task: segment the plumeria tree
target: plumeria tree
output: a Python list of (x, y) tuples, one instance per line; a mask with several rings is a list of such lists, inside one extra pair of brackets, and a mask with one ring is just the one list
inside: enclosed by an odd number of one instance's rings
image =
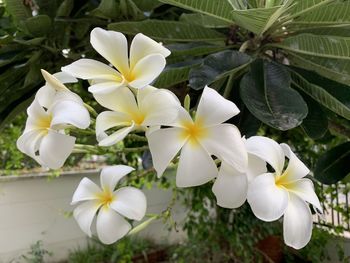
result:
[[(323, 210), (314, 189), (315, 178), (325, 183), (333, 183), (343, 179), (349, 172), (349, 150), (348, 133), (350, 115), (349, 70), (349, 1), (327, 0), (300, 1), (296, 0), (271, 1), (207, 0), (116, 1), (102, 0), (96, 7), (89, 3), (77, 10), (79, 4), (67, 0), (61, 1), (58, 9), (54, 12), (39, 1), (29, 1), (30, 5), (8, 0), (6, 12), (10, 13), (18, 31), (15, 35), (11, 27), (4, 29), (4, 49), (0, 52), (5, 58), (1, 65), (6, 71), (2, 76), (8, 85), (14, 83), (19, 95), (5, 102), (0, 114), (4, 122), (23, 106), (28, 104), (26, 128), (17, 141), (18, 149), (45, 167), (53, 169), (61, 168), (71, 153), (86, 152), (104, 155), (120, 152), (148, 152), (152, 160), (151, 170), (155, 170), (159, 181), (169, 167), (176, 170), (174, 189), (193, 188), (209, 184), (217, 206), (230, 209), (238, 209), (247, 201), (254, 215), (260, 220), (268, 222), (283, 219), (283, 235), (285, 244), (296, 249), (304, 248), (311, 239), (314, 213), (322, 214)], [(129, 174), (136, 168), (116, 163), (101, 170), (101, 187), (86, 178), (82, 180), (73, 195), (74, 216), (83, 232), (90, 236), (92, 220), (97, 215), (97, 236), (103, 243), (110, 244), (135, 231), (127, 219), (140, 221), (146, 216), (147, 202), (142, 190), (127, 185)], [(261, 125), (280, 131), (295, 129), (314, 140), (325, 139), (334, 133), (345, 135), (340, 144), (323, 155), (312, 173), (288, 144), (258, 134)], [(48, 29), (44, 30), (49, 22), (54, 30), (74, 36), (75, 45), (63, 42)], [(86, 101), (71, 86), (79, 81), (92, 96)], [(76, 144), (76, 137), (95, 134), (95, 145)], [(28, 49), (30, 55), (22, 68), (17, 65), (25, 59), (17, 54), (22, 45)], [(122, 146), (128, 138), (142, 145), (131, 149)], [(144, 219), (143, 226), (165, 214)], [(97, 21), (84, 21), (84, 15), (93, 16)], [(52, 60), (45, 68), (42, 55)], [(84, 28), (74, 32), (74, 23)], [(127, 186), (116, 189), (119, 180)], [(18, 105), (14, 112), (7, 109), (12, 105)], [(40, 68), (45, 85), (38, 78)], [(17, 82), (18, 76), (25, 76), (24, 81)], [(125, 22), (125, 17), (137, 20)], [(10, 92), (7, 85), (2, 92)], [(12, 18), (5, 15), (2, 21)], [(21, 74), (11, 75), (20, 70)]]

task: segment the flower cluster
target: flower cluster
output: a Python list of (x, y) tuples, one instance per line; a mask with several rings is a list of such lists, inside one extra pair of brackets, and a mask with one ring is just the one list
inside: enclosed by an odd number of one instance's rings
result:
[[(310, 172), (286, 144), (280, 144), (266, 137), (256, 136), (245, 139), (235, 125), (226, 122), (240, 112), (236, 105), (223, 97), (215, 90), (209, 87), (204, 88), (195, 113), (184, 109), (175, 95), (168, 90), (159, 89), (150, 85), (164, 69), (169, 50), (162, 45), (142, 34), (136, 34), (128, 50), (128, 44), (124, 34), (95, 27), (91, 33), (91, 43), (94, 49), (108, 61), (113, 67), (98, 61), (84, 58), (62, 68), (62, 72), (51, 75), (43, 70), (42, 73), (46, 81), (45, 86), (40, 89), (28, 110), (28, 118), (23, 135), (17, 140), (18, 148), (44, 166), (54, 169), (61, 167), (74, 148), (75, 138), (65, 133), (68, 128), (87, 129), (90, 124), (89, 108), (78, 95), (67, 89), (63, 83), (77, 82), (76, 78), (88, 80), (90, 84), (89, 90), (100, 105), (108, 110), (99, 113), (96, 119), (96, 137), (99, 146), (109, 147), (122, 140), (131, 132), (144, 132), (151, 152), (154, 168), (160, 178), (171, 162), (177, 164), (176, 183), (177, 187), (193, 187), (213, 181), (212, 191), (216, 197), (218, 205), (227, 208), (238, 208), (247, 200), (254, 214), (260, 219), (266, 221), (278, 220), (283, 216), (285, 244), (298, 249), (303, 247), (310, 241), (312, 229), (312, 215), (308, 204), (313, 205), (316, 211), (322, 211), (319, 201), (314, 191), (312, 180), (303, 178)], [(134, 170), (130, 166), (116, 165), (101, 169), (101, 188), (86, 177), (81, 181), (73, 196), (72, 205), (80, 204), (74, 209), (74, 216), (82, 230), (91, 237), (91, 223), (97, 213), (96, 229), (99, 239), (106, 244), (115, 242), (129, 232), (131, 225), (123, 217), (133, 220), (141, 220), (146, 214), (146, 198), (140, 190), (130, 187), (115, 188), (121, 178)], [(284, 168), (287, 160), (289, 164)]]

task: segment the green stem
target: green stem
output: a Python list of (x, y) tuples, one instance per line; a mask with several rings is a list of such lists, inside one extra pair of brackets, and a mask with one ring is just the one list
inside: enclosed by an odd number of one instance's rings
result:
[(230, 95), (233, 87), (234, 75), (235, 74), (231, 74), (228, 78), (228, 79), (224, 92), (223, 96), (227, 99)]
[(147, 142), (147, 138), (146, 137), (134, 134), (129, 134), (128, 133), (127, 138), (132, 140), (139, 141)]
[(91, 115), (95, 118), (96, 118), (98, 114), (97, 113), (91, 106), (85, 103), (84, 104), (84, 105)]

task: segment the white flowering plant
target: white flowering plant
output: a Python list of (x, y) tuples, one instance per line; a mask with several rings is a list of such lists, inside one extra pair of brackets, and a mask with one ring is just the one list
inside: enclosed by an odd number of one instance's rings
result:
[[(17, 141), (17, 148), (45, 168), (60, 169), (71, 154), (88, 153), (103, 155), (122, 153), (135, 153), (140, 160), (142, 155), (151, 157), (152, 164), (143, 172), (138, 162), (118, 163), (101, 168), (100, 187), (85, 177), (72, 194), (73, 215), (83, 232), (90, 236), (92, 222), (96, 216), (96, 233), (101, 242), (111, 244), (149, 224), (150, 220), (168, 217), (171, 207), (160, 215), (147, 215), (147, 200), (140, 187), (128, 186), (129, 178), (136, 174), (153, 172), (158, 176), (151, 181), (156, 183), (169, 175), (165, 172), (170, 169), (176, 170), (171, 186), (176, 193), (188, 188), (209, 187), (208, 198), (215, 200), (217, 206), (231, 210), (249, 206), (256, 218), (266, 222), (283, 221), (283, 238), (286, 245), (296, 249), (304, 248), (311, 239), (314, 214), (322, 215), (323, 209), (313, 187), (315, 178), (324, 183), (332, 183), (342, 180), (348, 174), (349, 144), (347, 136), (338, 146), (321, 157), (313, 174), (291, 147), (283, 141), (258, 135), (261, 124), (283, 132), (300, 126), (311, 139), (325, 138), (333, 127), (344, 134), (350, 118), (349, 99), (349, 39), (345, 36), (349, 20), (342, 10), (350, 8), (348, 1), (311, 1), (304, 3), (292, 0), (274, 1), (246, 1), (206, 0), (200, 1), (166, 0), (143, 2), (145, 1), (103, 1), (94, 9), (87, 4), (87, 13), (102, 20), (80, 27), (71, 39), (85, 39), (72, 51), (63, 44), (58, 49), (65, 60), (55, 64), (56, 50), (39, 35), (50, 36), (49, 28), (42, 32), (33, 25), (49, 21), (74, 23), (82, 18), (71, 1), (63, 1), (54, 20), (36, 5), (29, 6), (34, 13), (33, 17), (24, 18), (22, 31), (32, 37), (31, 42), (24, 38), (15, 40), (23, 45), (35, 45), (35, 55), (26, 62), (36, 76), (40, 69), (45, 84), (38, 89), (27, 74), (23, 86), (35, 95), (26, 111), (28, 116), (24, 131)], [(89, 100), (84, 101), (81, 93), (71, 90), (75, 82), (83, 86)], [(87, 134), (92, 135), (97, 139), (91, 145), (76, 143)], [(50, 58), (55, 66), (41, 67), (42, 57)], [(338, 20), (325, 14), (327, 8), (338, 15)], [(164, 8), (163, 20), (157, 20), (158, 8)], [(137, 143), (135, 147), (124, 147), (129, 139)], [(112, 10), (121, 10), (122, 17), (116, 17)], [(130, 22), (119, 22), (124, 17), (135, 19)], [(72, 25), (63, 28), (72, 35)], [(19, 101), (29, 96), (19, 92)], [(0, 110), (0, 119), (9, 113)], [(140, 225), (133, 229), (134, 221), (141, 221)], [(8, 5), (13, 17), (16, 9)], [(7, 106), (17, 103), (10, 98)], [(16, 56), (6, 65), (18, 60)], [(183, 12), (184, 8), (194, 13)], [(117, 189), (118, 182), (124, 185)], [(69, 15), (75, 18), (69, 22)]]

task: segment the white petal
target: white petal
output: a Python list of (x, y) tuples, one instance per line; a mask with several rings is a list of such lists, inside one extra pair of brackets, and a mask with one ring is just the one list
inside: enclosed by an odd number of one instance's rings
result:
[(208, 134), (199, 141), (206, 150), (206, 151), (233, 166), (240, 172), (246, 172), (247, 164), (248, 160), (247, 153), (245, 146), (240, 133), (236, 126), (229, 124), (220, 124), (207, 128)]
[(57, 91), (69, 91), (69, 89), (64, 85), (55, 77), (46, 71), (42, 69), (41, 68), (41, 72), (44, 78), (47, 83), (48, 84)]
[(99, 104), (108, 109), (120, 112), (123, 112), (128, 114), (137, 112), (139, 111), (137, 103), (134, 95), (130, 89), (126, 87), (119, 87), (119, 88), (112, 92), (107, 94), (102, 94), (98, 93), (98, 94), (94, 93), (94, 97)]
[(38, 90), (35, 96), (35, 99), (39, 102), (40, 106), (47, 108), (49, 108), (53, 103), (54, 97), (57, 91), (48, 84), (46, 84)]
[(24, 133), (18, 138), (17, 143), (17, 148), (22, 152), (35, 159), (37, 158), (36, 153), (39, 149), (42, 139), (46, 134), (46, 132), (42, 130), (32, 130), (25, 133)]
[(134, 88), (143, 88), (147, 86), (153, 82), (160, 74), (163, 70), (165, 66), (166, 62), (164, 56), (163, 56), (159, 54), (152, 54), (145, 57), (139, 61), (138, 62), (133, 69), (131, 74), (134, 78), (135, 79), (129, 82), (129, 86), (133, 87)]
[(84, 106), (73, 101), (64, 100), (62, 101), (56, 102), (51, 111), (53, 117), (51, 123), (51, 127), (58, 130), (61, 125), (70, 124), (76, 127), (81, 129), (85, 129), (90, 126), (90, 116), (88, 110)]
[(241, 206), (245, 202), (247, 195), (248, 182), (247, 177), (244, 173), (239, 172), (229, 165), (227, 163), (223, 162), (220, 168), (219, 174), (213, 185), (212, 190), (215, 195), (217, 200), (217, 204), (222, 207), (229, 208), (236, 208)]
[(48, 135), (43, 138), (40, 146), (39, 153), (40, 158), (45, 166), (53, 169), (57, 169), (63, 166), (64, 163), (69, 156), (73, 150), (75, 141), (74, 137), (58, 133), (50, 129)]
[(252, 136), (246, 140), (246, 146), (248, 153), (255, 155), (260, 158), (264, 160), (272, 166), (276, 170), (277, 175), (281, 175), (284, 166), (285, 158), (284, 152), (279, 144), (273, 140), (269, 138), (261, 136)]
[(114, 81), (118, 82), (118, 83), (122, 81), (120, 74), (115, 70), (107, 65), (95, 60), (89, 59), (81, 59), (61, 68), (62, 71), (69, 73), (74, 76), (78, 78), (85, 79), (96, 79)]
[(119, 112), (110, 111), (106, 111), (99, 114), (96, 119), (96, 136), (98, 141), (102, 140), (106, 137), (106, 133), (104, 132), (113, 127), (122, 126), (126, 126), (130, 125), (131, 121), (130, 116), (126, 114)]
[(171, 161), (176, 155), (185, 143), (187, 139), (182, 137), (181, 134), (184, 131), (180, 128), (168, 128), (164, 129), (158, 129), (154, 131), (148, 133), (147, 136), (149, 146), (152, 157), (154, 167), (157, 172), (159, 178), (163, 173)]
[(77, 79), (73, 76), (66, 72), (56, 72), (58, 73), (54, 73), (53, 76), (62, 83), (74, 83), (78, 82), (78, 79)]
[(176, 177), (176, 185), (179, 187), (187, 187), (196, 186), (204, 184), (208, 182), (217, 176), (218, 172), (217, 168), (209, 153), (199, 144), (194, 145), (188, 141), (182, 148)]
[(250, 182), (258, 176), (264, 173), (268, 173), (267, 172), (266, 162), (258, 157), (254, 155), (250, 154), (248, 154), (248, 161), (247, 174), (248, 182)]
[(141, 33), (138, 33), (134, 38), (131, 44), (130, 51), (130, 67), (132, 68), (136, 65), (138, 61), (150, 54), (158, 53), (165, 57), (170, 56), (171, 52), (161, 44), (146, 36)]
[(248, 189), (247, 200), (251, 207), (254, 214), (260, 219), (264, 221), (273, 221), (279, 219), (283, 214), (288, 204), (288, 192), (282, 188), (277, 187), (275, 184), (275, 179), (273, 174), (267, 173), (268, 174), (263, 174), (257, 177), (249, 184)]
[(138, 89), (137, 92), (137, 100), (139, 104), (141, 104), (143, 99), (144, 99), (150, 94), (155, 91), (159, 90), (159, 89), (149, 85), (141, 89)]
[(283, 149), (284, 153), (289, 159), (288, 167), (287, 168), (284, 173), (283, 177), (281, 178), (283, 182), (291, 182), (299, 179), (307, 175), (310, 171), (305, 165), (302, 161), (300, 161), (296, 155), (291, 151), (290, 147), (286, 144), (282, 143), (281, 148)]
[(290, 200), (287, 208), (284, 215), (283, 225), (284, 239), (286, 245), (290, 246), (296, 249), (302, 248), (310, 241), (312, 233), (312, 229), (313, 225), (311, 212), (307, 204), (302, 200), (294, 194), (290, 194)]
[(96, 51), (100, 54), (122, 73), (123, 75), (128, 73), (129, 68), (128, 61), (128, 54), (127, 39), (122, 33), (113, 31), (108, 31), (101, 28), (94, 28), (91, 32), (90, 42)]
[(88, 178), (84, 177), (80, 182), (73, 195), (71, 205), (74, 205), (82, 201), (93, 200), (97, 199), (97, 195), (101, 192), (101, 189), (93, 182)]
[(133, 122), (131, 126), (120, 129), (117, 131), (106, 137), (100, 141), (99, 142), (99, 146), (110, 146), (124, 139), (129, 133), (135, 129), (135, 126)]
[(81, 204), (74, 209), (73, 214), (74, 217), (82, 231), (88, 235), (90, 238), (91, 236), (91, 225), (97, 211), (99, 207), (98, 202), (94, 201), (88, 201)]
[(34, 120), (33, 122), (34, 124), (35, 120), (39, 120), (44, 119), (48, 117), (48, 115), (44, 108), (39, 104), (38, 100), (34, 99), (30, 106), (27, 109), (28, 118), (32, 118)]
[(240, 112), (236, 105), (232, 102), (228, 100), (223, 97), (216, 91), (206, 86), (203, 91), (201, 98), (199, 102), (196, 114), (196, 121), (202, 122), (206, 126), (216, 125), (224, 122), (236, 115)]
[(115, 191), (115, 200), (109, 206), (120, 214), (130, 219), (139, 221), (145, 216), (147, 205), (146, 197), (142, 191), (133, 187), (124, 187)]
[(131, 228), (131, 225), (121, 216), (109, 208), (102, 207), (99, 212), (97, 218), (96, 226), (97, 232), (98, 237), (102, 243), (107, 244), (111, 244), (115, 242), (127, 234)]
[(167, 125), (171, 124), (177, 118), (179, 113), (179, 109), (181, 106), (180, 102), (174, 96), (172, 93), (166, 90), (156, 90), (143, 99), (139, 104), (139, 108), (141, 112), (146, 116), (142, 124), (146, 126)]
[(62, 101), (72, 101), (78, 104), (83, 105), (84, 103), (80, 97), (76, 94), (72, 92), (68, 91), (64, 92), (60, 91), (61, 92), (56, 92), (55, 96), (53, 100), (53, 102), (51, 106), (56, 103)]
[(323, 210), (321, 206), (318, 198), (315, 192), (314, 187), (314, 186), (311, 180), (304, 178), (306, 179), (301, 179), (291, 183), (288, 184), (284, 187), (287, 187), (288, 191), (293, 193), (298, 196), (298, 197), (311, 204), (316, 208), (322, 213)]
[(114, 92), (116, 92), (118, 88), (125, 86), (124, 83), (119, 83), (115, 81), (105, 81), (107, 82), (102, 82), (92, 85), (88, 88), (88, 91), (94, 94), (94, 95), (99, 94), (105, 95)]
[(193, 123), (192, 117), (190, 115), (183, 107), (179, 107), (178, 110), (178, 115), (177, 117), (171, 125), (172, 126), (183, 128), (186, 128), (186, 125), (190, 124), (188, 123)]
[(113, 192), (120, 179), (124, 177), (126, 175), (135, 170), (135, 169), (129, 166), (123, 165), (114, 165), (112, 166), (108, 166), (103, 168), (101, 172), (100, 180), (101, 186), (104, 190), (107, 189), (111, 192)]

